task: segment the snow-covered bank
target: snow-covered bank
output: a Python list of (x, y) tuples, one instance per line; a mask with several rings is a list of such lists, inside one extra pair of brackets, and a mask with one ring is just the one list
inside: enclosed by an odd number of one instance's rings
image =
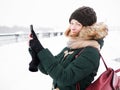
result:
[[(28, 71), (28, 64), (31, 60), (31, 58), (28, 52), (28, 42), (21, 42), (19, 43), (11, 44), (3, 46), (0, 47), (0, 72), (1, 70), (0, 77), (0, 90), (44, 90), (51, 90), (52, 82), (51, 78), (50, 77), (39, 72), (33, 73)], [(108, 66), (109, 66), (115, 69), (120, 68), (120, 63), (113, 60), (113, 59), (118, 58), (120, 57), (119, 52), (120, 54), (120, 47), (119, 49), (120, 43), (119, 44), (120, 39), (119, 37), (120, 33), (120, 30), (119, 32), (115, 31), (117, 32), (111, 32), (110, 31), (109, 36), (106, 37), (104, 46), (101, 51), (102, 54)], [(53, 52), (51, 53), (56, 54), (66, 45), (65, 43), (66, 39), (64, 37), (60, 36), (59, 37), (45, 38), (44, 39), (40, 38), (41, 43), (42, 41), (43, 46), (48, 48)], [(103, 71), (105, 70), (105, 67), (103, 65), (102, 60), (101, 63), (98, 75)]]
[(47, 76), (40, 73), (33, 73), (28, 71), (28, 63), (30, 62), (31, 58), (27, 50), (27, 44), (25, 41), (24, 43), (20, 43), (5, 45), (7, 46), (0, 47), (0, 72), (1, 70), (0, 79), (0, 90), (40, 90), (44, 88), (46, 89), (44, 90), (50, 90), (51, 86), (50, 83), (51, 85), (51, 79)]

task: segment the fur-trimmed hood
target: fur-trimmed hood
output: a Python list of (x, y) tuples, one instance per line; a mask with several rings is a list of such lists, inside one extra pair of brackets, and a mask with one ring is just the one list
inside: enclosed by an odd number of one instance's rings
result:
[(105, 23), (99, 22), (101, 23), (95, 23), (94, 25), (90, 26), (84, 26), (80, 32), (77, 37), (71, 37), (70, 35), (70, 31), (69, 27), (67, 31), (66, 29), (65, 35), (69, 38), (69, 40), (67, 44), (69, 48), (75, 49), (88, 46), (92, 46), (96, 48), (100, 49), (100, 45), (98, 44), (97, 40), (102, 39), (106, 37), (108, 33), (108, 30), (107, 25), (103, 24)]

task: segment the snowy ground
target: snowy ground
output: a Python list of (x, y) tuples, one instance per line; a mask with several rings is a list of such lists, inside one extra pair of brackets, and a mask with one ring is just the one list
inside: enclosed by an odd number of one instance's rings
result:
[[(28, 71), (28, 63), (30, 62), (31, 58), (28, 52), (28, 42), (20, 42), (18, 43), (17, 43), (6, 45), (0, 47), (0, 90), (44, 90), (51, 90), (52, 82), (51, 78), (49, 76), (42, 74), (39, 72), (33, 73)], [(120, 61), (120, 49), (119, 47), (120, 45), (119, 40), (120, 42), (119, 34), (120, 36), (120, 31), (114, 31), (114, 33), (112, 32), (110, 32), (108, 36), (107, 36), (105, 40), (105, 44), (101, 52), (108, 66), (109, 66), (115, 69), (120, 68), (120, 62), (118, 62), (113, 59), (118, 59), (118, 61)], [(66, 44), (65, 43), (66, 39), (64, 37), (60, 36), (59, 37), (55, 37), (49, 38), (40, 39), (44, 47), (48, 47), (52, 52), (53, 54), (57, 54)], [(98, 74), (97, 78), (101, 72), (105, 70), (105, 68), (103, 65), (102, 60), (101, 63), (100, 68)]]

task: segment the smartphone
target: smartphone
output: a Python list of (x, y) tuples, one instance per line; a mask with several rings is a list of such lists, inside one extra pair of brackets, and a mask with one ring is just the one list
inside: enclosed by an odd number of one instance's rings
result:
[(30, 25), (30, 30), (31, 32), (30, 37), (34, 39), (38, 39), (36, 34), (33, 28), (33, 25)]

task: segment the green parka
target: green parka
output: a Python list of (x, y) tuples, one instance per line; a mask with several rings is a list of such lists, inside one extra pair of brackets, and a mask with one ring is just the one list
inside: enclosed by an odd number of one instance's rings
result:
[[(94, 80), (94, 76), (96, 75), (99, 65), (99, 61), (100, 57), (97, 49), (92, 47), (86, 47), (80, 55), (76, 58), (75, 57), (83, 48), (73, 50), (74, 52), (73, 54), (67, 55), (64, 59), (64, 51), (69, 50), (69, 48), (64, 48), (61, 53), (54, 57), (51, 52), (47, 49), (45, 49), (40, 52), (39, 52), (38, 56), (41, 61), (40, 63), (42, 64), (42, 70), (40, 70), (45, 72), (43, 73), (49, 74), (53, 79), (54, 86), (59, 88), (61, 90), (76, 90), (76, 84), (79, 83), (80, 85), (80, 90), (85, 90), (86, 86), (87, 86)], [(39, 69), (41, 69), (41, 65), (39, 65)]]
[[(50, 75), (50, 76), (53, 80), (54, 89), (55, 87), (59, 88), (61, 90), (76, 90), (76, 85), (78, 85), (79, 83), (80, 89), (81, 90), (85, 90), (86, 87), (93, 81), (95, 76), (97, 73), (99, 65), (100, 60), (100, 56), (98, 51), (99, 50), (93, 47), (88, 45), (89, 46), (76, 48), (74, 49), (70, 49), (69, 47), (65, 47), (58, 55), (54, 56), (49, 50), (50, 49), (44, 49), (37, 54), (40, 61), (39, 67), (37, 68), (41, 69), (39, 70), (45, 74)], [(103, 45), (103, 39), (98, 39), (100, 40), (94, 40), (97, 41), (99, 43), (100, 47), (100, 49)], [(103, 32), (98, 32), (101, 34), (98, 34), (104, 36), (107, 34), (103, 35)], [(65, 56), (65, 52), (71, 52)], [(82, 50), (83, 50), (79, 56), (78, 53)], [(82, 45), (82, 43), (81, 42), (78, 46)], [(77, 57), (76, 59), (76, 55), (78, 55)], [(77, 45), (79, 43), (78, 41)]]

